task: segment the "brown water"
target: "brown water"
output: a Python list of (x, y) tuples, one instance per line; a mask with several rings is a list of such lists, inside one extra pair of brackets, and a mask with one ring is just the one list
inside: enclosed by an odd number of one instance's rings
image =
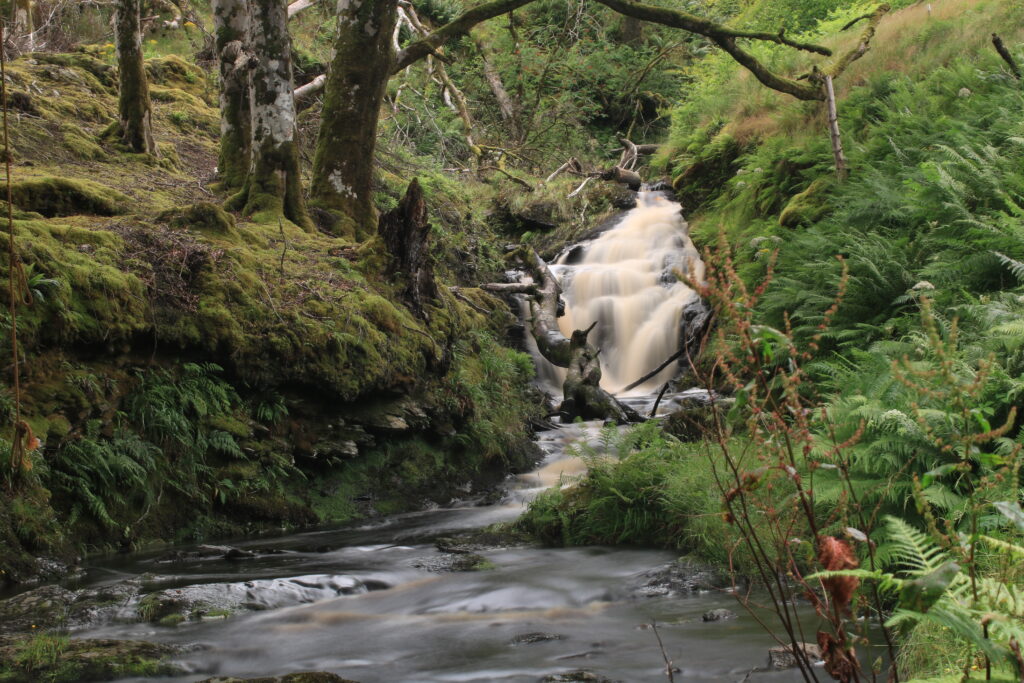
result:
[[(562, 286), (566, 314), (558, 320), (561, 330), (568, 337), (574, 329), (584, 329), (597, 322), (590, 339), (601, 351), (602, 387), (614, 394), (658, 366), (676, 351), (679, 345), (680, 317), (684, 307), (698, 296), (687, 283), (704, 279), (704, 265), (691, 240), (678, 203), (670, 201), (659, 192), (639, 192), (636, 208), (626, 213), (618, 223), (592, 240), (572, 247), (561, 254), (550, 269)], [(638, 396), (657, 391), (659, 387), (678, 373), (674, 363), (629, 393)], [(540, 372), (553, 386), (560, 386), (565, 372), (552, 367), (541, 367)]]

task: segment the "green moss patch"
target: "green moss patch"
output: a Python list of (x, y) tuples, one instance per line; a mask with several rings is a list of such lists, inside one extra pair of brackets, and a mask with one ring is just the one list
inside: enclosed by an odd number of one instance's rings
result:
[(111, 216), (127, 213), (129, 197), (111, 188), (89, 180), (54, 177), (46, 177), (38, 179), (15, 182), (12, 186), (12, 198), (16, 206), (23, 210), (37, 212), (47, 217), (76, 215), (83, 214), (105, 216)]

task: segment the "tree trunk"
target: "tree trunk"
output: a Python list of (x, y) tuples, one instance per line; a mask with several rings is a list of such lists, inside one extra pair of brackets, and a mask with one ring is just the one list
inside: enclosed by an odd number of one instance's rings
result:
[(250, 67), (255, 66), (255, 60), (247, 44), (250, 18), (248, 0), (213, 0), (216, 54), (219, 60), (220, 88), (220, 129), (221, 133), (218, 171), (225, 189), (238, 189), (243, 186), (251, 164), (250, 145), (252, 136), (250, 98)]
[(335, 48), (325, 88), (321, 123), (313, 167), (312, 196), (314, 205), (327, 211), (332, 217), (331, 231), (337, 235), (361, 240), (370, 236), (376, 222), (372, 193), (374, 158), (379, 112), (389, 78), (393, 70), (395, 57), (391, 42), (397, 19), (397, 0), (338, 0)]
[(475, 41), (480, 55), (483, 73), (498, 104), (501, 118), (510, 128), (512, 139), (518, 139), (518, 124), (516, 108), (506, 89), (498, 71), (490, 60), (490, 55), (494, 53), (482, 38), (476, 37)]
[(413, 179), (398, 207), (382, 215), (378, 225), (378, 231), (392, 259), (386, 274), (390, 276), (396, 276), (404, 280), (402, 295), (416, 315), (422, 319), (428, 319), (427, 302), (436, 299), (438, 294), (428, 242), (431, 229), (427, 219), (427, 212), (422, 190), (417, 180)]
[(824, 79), (830, 136), (834, 158), (836, 174), (839, 180), (844, 180), (848, 174), (847, 163), (843, 148), (838, 119), (836, 102), (832, 76), (826, 75)]
[(13, 4), (13, 37), (16, 39), (26, 38), (26, 51), (31, 52), (34, 50), (34, 42), (33, 35), (34, 31), (33, 10), (33, 0), (16, 0)]
[(135, 152), (158, 156), (158, 150), (152, 132), (152, 113), (142, 47), (141, 24), (141, 0), (117, 0), (115, 19), (118, 63), (119, 67), (119, 119), (121, 140)]
[(287, 27), (287, 10), (284, 0), (250, 0), (249, 44), (257, 58), (256, 66), (251, 70), (251, 121), (252, 131), (250, 151), (251, 159), (248, 175), (241, 193), (231, 200), (230, 204), (241, 208), (244, 215), (262, 215), (263, 220), (279, 214), (308, 231), (315, 229), (307, 211), (302, 192), (299, 158), (296, 140), (296, 115), (294, 106), (290, 39)]

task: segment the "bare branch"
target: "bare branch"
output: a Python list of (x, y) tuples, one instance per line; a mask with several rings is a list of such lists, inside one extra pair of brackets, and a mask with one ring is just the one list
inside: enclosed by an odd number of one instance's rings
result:
[(997, 52), (1008, 65), (1011, 71), (1018, 81), (1022, 79), (1022, 72), (1014, 57), (1009, 51), (1000, 37), (996, 33), (992, 33), (992, 42)]
[(287, 17), (290, 19), (300, 12), (318, 3), (320, 0), (297, 0), (288, 5)]

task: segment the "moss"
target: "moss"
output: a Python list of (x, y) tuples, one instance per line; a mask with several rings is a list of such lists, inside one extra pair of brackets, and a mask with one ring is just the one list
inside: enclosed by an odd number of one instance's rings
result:
[(803, 191), (793, 196), (780, 213), (778, 220), (780, 226), (789, 228), (812, 224), (822, 219), (829, 211), (828, 200), (830, 191), (834, 186), (834, 180), (830, 177), (816, 179)]
[(170, 614), (160, 619), (157, 623), (162, 626), (169, 627), (173, 627), (185, 622), (187, 620), (185, 616), (181, 614)]
[(117, 85), (116, 70), (113, 66), (102, 61), (84, 52), (62, 54), (45, 52), (32, 53), (30, 57), (40, 63), (79, 68), (89, 73), (106, 89), (115, 89)]
[(47, 177), (38, 179), (15, 182), (12, 186), (12, 198), (16, 206), (24, 210), (37, 212), (48, 217), (84, 214), (111, 216), (126, 213), (129, 200), (127, 196), (111, 188), (89, 180), (54, 177)]
[(44, 680), (50, 683), (69, 683), (102, 681), (126, 677), (168, 675), (181, 672), (180, 668), (167, 664), (166, 659), (176, 651), (172, 647), (143, 641), (131, 641), (96, 639), (71, 640), (64, 636), (43, 633), (33, 637), (20, 639), (0, 646), (0, 662), (0, 681), (7, 683), (33, 683)]
[(63, 138), (64, 146), (70, 150), (76, 157), (88, 160), (102, 160), (106, 158), (106, 154), (102, 148), (84, 131), (79, 126), (70, 123), (66, 123), (61, 125), (61, 133)]
[(167, 56), (148, 59), (145, 63), (145, 68), (151, 82), (159, 85), (184, 91), (200, 98), (208, 94), (207, 84), (205, 75), (200, 68), (187, 62), (177, 55), (167, 55)]
[(163, 212), (156, 217), (158, 221), (167, 223), (172, 228), (183, 228), (200, 233), (221, 238), (235, 239), (239, 238), (234, 218), (217, 205), (209, 202), (200, 202), (187, 207), (171, 209)]

